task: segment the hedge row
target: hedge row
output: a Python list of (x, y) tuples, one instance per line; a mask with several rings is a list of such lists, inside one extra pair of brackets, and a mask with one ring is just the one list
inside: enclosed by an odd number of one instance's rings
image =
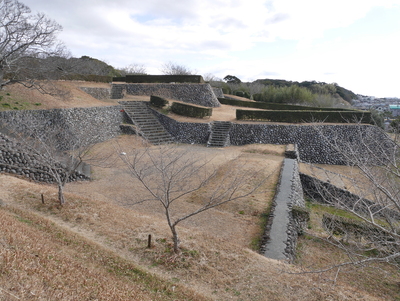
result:
[(277, 122), (297, 123), (304, 122), (317, 122), (319, 121), (335, 123), (353, 123), (357, 122), (374, 124), (370, 112), (348, 111), (292, 111), (288, 110), (274, 111), (264, 111), (242, 110), (238, 109), (236, 112), (236, 120), (257, 120)]
[(164, 98), (152, 95), (150, 97), (150, 104), (155, 107), (161, 108), (165, 106), (169, 103), (168, 100), (164, 99)]
[(231, 105), (232, 106), (249, 107), (270, 110), (293, 110), (302, 111), (300, 110), (309, 111), (354, 111), (354, 110), (334, 108), (326, 108), (310, 107), (297, 105), (281, 104), (275, 103), (257, 102), (245, 101), (233, 99), (223, 98), (217, 98), (221, 104)]
[(169, 83), (173, 82), (180, 83), (204, 83), (202, 76), (198, 75), (127, 75), (124, 77), (114, 77), (113, 80), (115, 82), (138, 83)]
[(111, 76), (93, 75), (72, 74), (71, 74), (69, 74), (61, 77), (62, 80), (74, 80), (83, 81), (100, 82), (109, 83), (111, 82), (113, 78)]
[(171, 107), (171, 111), (177, 114), (189, 117), (201, 118), (212, 115), (212, 108), (209, 108), (194, 106), (187, 104), (178, 103), (174, 102)]

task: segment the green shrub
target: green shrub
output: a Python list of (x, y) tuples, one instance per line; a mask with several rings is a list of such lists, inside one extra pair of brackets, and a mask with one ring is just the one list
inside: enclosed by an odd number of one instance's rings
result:
[(278, 103), (253, 102), (226, 98), (218, 98), (219, 102), (223, 104), (235, 106), (256, 108), (268, 110), (293, 110), (316, 111), (355, 111), (353, 110), (338, 108), (324, 108), (304, 106)]
[(150, 104), (155, 107), (161, 108), (167, 105), (169, 101), (161, 97), (151, 95), (150, 100)]
[(366, 112), (354, 111), (292, 111), (285, 110), (277, 111), (262, 111), (242, 110), (238, 109), (236, 112), (236, 116), (237, 120), (258, 120), (276, 122), (298, 123), (303, 122), (317, 122), (319, 121), (335, 123), (349, 123), (356, 122), (360, 121), (364, 123), (369, 123), (374, 124), (370, 113)]
[(180, 83), (204, 83), (202, 76), (198, 75), (127, 75), (124, 77), (116, 77), (112, 78), (112, 81), (116, 82), (116, 81), (120, 82), (133, 83), (169, 83), (173, 82)]
[(210, 108), (195, 106), (187, 104), (178, 103), (174, 102), (171, 107), (171, 111), (177, 114), (189, 117), (201, 118), (212, 115), (212, 108)]
[(60, 79), (67, 80), (79, 80), (84, 81), (103, 82), (108, 83), (112, 81), (112, 77), (111, 76), (95, 75), (91, 75), (73, 74), (69, 74), (64, 76)]

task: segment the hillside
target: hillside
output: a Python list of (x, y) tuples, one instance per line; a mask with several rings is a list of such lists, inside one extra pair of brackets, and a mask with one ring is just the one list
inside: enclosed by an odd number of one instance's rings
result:
[[(261, 168), (265, 174), (272, 174), (262, 193), (254, 195), (243, 201), (233, 202), (199, 215), (182, 223), (179, 228), (183, 250), (182, 255), (171, 253), (171, 236), (162, 209), (149, 203), (129, 205), (131, 194), (141, 195), (141, 190), (124, 172), (118, 157), (120, 151), (144, 147), (141, 138), (123, 135), (115, 139), (96, 145), (93, 154), (102, 154), (105, 161), (93, 165), (93, 177), (91, 181), (69, 183), (66, 187), (66, 204), (61, 208), (57, 202), (57, 191), (54, 186), (36, 183), (7, 174), (0, 175), (0, 300), (393, 300), (398, 296), (398, 271), (388, 265), (381, 269), (376, 266), (355, 268), (349, 267), (320, 274), (298, 274), (304, 268), (319, 268), (333, 263), (337, 259), (346, 256), (321, 240), (307, 235), (300, 239), (298, 259), (294, 265), (266, 258), (255, 251), (262, 229), (261, 220), (273, 198), (283, 157), (284, 147), (279, 145), (250, 145), (220, 149), (194, 145), (179, 145), (195, 156), (212, 158), (221, 172), (241, 161), (248, 168)], [(58, 82), (73, 95), (65, 101), (15, 87), (1, 93), (19, 104), (23, 102), (38, 108), (110, 105), (116, 104), (114, 100), (99, 101), (79, 90), (79, 86), (107, 87), (102, 84), (78, 82)], [(180, 203), (179, 211), (197, 208), (202, 200), (202, 193), (192, 195)], [(310, 223), (311, 233), (320, 234), (322, 229)], [(153, 238), (153, 248), (146, 248), (149, 233)]]
[(101, 83), (81, 81), (56, 81), (51, 84), (60, 91), (65, 93), (65, 96), (61, 97), (55, 97), (47, 94), (43, 94), (34, 89), (29, 89), (20, 84), (15, 84), (7, 86), (2, 90), (0, 90), (0, 111), (5, 110), (18, 110), (29, 109), (27, 110), (42, 109), (64, 108), (79, 107), (106, 106), (117, 104), (116, 100), (107, 99), (103, 100), (99, 100), (93, 97), (78, 88), (83, 87), (110, 88), (110, 84), (105, 83)]
[(340, 96), (344, 101), (351, 103), (352, 99), (356, 99), (357, 95), (352, 91), (340, 86), (336, 84), (328, 84), (324, 82), (310, 81), (305, 81), (301, 82), (293, 81), (282, 80), (272, 79), (258, 79), (254, 82), (260, 83), (264, 85), (269, 85), (277, 87), (289, 87), (295, 85), (300, 87), (304, 87), (310, 90), (314, 93), (318, 93), (322, 92)]

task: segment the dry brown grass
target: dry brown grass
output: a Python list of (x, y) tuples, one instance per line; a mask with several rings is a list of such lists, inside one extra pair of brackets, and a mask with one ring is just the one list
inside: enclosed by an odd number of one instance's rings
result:
[[(122, 259), (117, 255), (86, 239), (60, 227), (52, 222), (25, 211), (9, 208), (9, 210), (0, 210), (0, 222), (2, 229), (2, 233), (0, 241), (1, 274), (0, 279), (0, 300), (156, 300), (175, 299), (179, 294), (173, 298), (167, 296), (173, 294), (171, 287), (164, 288), (165, 283), (140, 271), (131, 263)], [(152, 293), (151, 290), (158, 287), (161, 293)], [(192, 298), (196, 295), (188, 293), (185, 297)]]
[[(327, 281), (337, 285), (340, 287), (340, 283), (345, 283), (360, 291), (366, 292), (384, 300), (400, 300), (399, 281), (399, 273), (398, 268), (389, 264), (373, 263), (368, 265), (358, 266), (351, 265), (333, 269), (327, 272), (317, 274), (319, 281)], [(306, 230), (312, 235), (305, 235), (300, 237), (298, 243), (296, 265), (307, 271), (317, 271), (337, 264), (343, 262), (348, 262), (351, 260), (344, 251), (342, 252), (321, 238), (326, 238), (326, 234), (321, 227), (323, 213), (317, 210), (313, 210), (311, 217), (311, 229)], [(347, 246), (351, 249), (351, 243)]]
[(79, 89), (79, 87), (87, 87), (110, 88), (110, 85), (106, 83), (98, 83), (79, 81), (58, 81), (54, 83), (55, 87), (61, 91), (68, 92), (69, 96), (66, 98), (55, 97), (50, 95), (42, 94), (38, 91), (34, 89), (28, 89), (19, 84), (14, 84), (7, 86), (2, 90), (0, 90), (1, 101), (0, 102), (0, 111), (4, 110), (23, 109), (46, 109), (63, 108), (82, 107), (105, 106), (118, 104), (116, 100), (98, 100)]

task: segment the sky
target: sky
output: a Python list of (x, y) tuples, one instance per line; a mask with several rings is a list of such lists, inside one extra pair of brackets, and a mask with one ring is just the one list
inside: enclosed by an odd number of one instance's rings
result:
[(63, 30), (57, 37), (65, 43), (73, 57), (89, 56), (106, 62), (116, 68), (122, 68), (134, 64), (143, 65), (149, 74), (161, 74), (162, 66), (169, 62), (187, 67), (196, 74), (204, 75), (209, 74), (221, 79), (228, 75), (233, 75), (245, 82), (268, 78), (295, 81), (313, 81), (335, 83), (358, 94), (380, 97), (400, 97), (400, 0), (203, 0), (19, 0), (35, 12), (42, 12), (62, 26)]

